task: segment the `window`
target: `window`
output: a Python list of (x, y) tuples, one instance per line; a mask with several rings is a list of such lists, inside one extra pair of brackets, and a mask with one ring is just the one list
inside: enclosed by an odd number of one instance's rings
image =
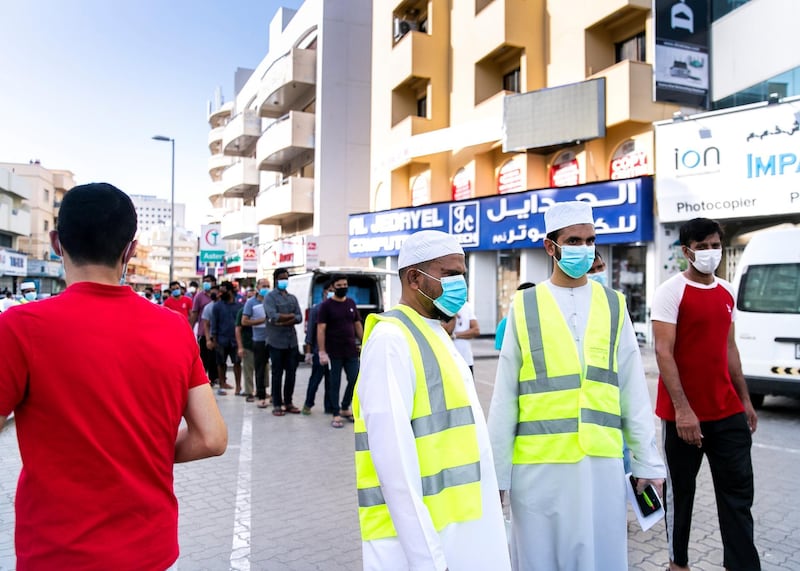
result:
[(44, 232), (48, 232), (49, 230), (49, 222), (48, 220), (44, 220), (43, 223), (43, 230)]
[(646, 62), (646, 49), (645, 32), (643, 31), (632, 37), (615, 44), (615, 62), (618, 63), (625, 60)]
[(416, 112), (416, 116), (420, 117), (427, 118), (427, 95), (424, 95), (417, 99)]
[(44, 188), (44, 201), (46, 204), (49, 203), (50, 199), (50, 193), (49, 189)]
[(521, 69), (517, 67), (503, 76), (503, 90), (508, 91), (519, 93), (521, 92), (521, 80), (520, 75)]
[(773, 265), (760, 265), (750, 266), (747, 271), (742, 277), (738, 295), (738, 301), (737, 308), (742, 311), (762, 313), (775, 313), (800, 314), (800, 264), (775, 264)]

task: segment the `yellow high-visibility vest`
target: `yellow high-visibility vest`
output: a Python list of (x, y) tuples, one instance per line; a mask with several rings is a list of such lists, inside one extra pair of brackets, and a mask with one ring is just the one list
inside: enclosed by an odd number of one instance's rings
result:
[[(482, 514), (480, 460), (474, 416), (459, 367), (441, 338), (437, 336), (417, 313), (407, 306), (400, 305), (380, 315), (372, 314), (367, 317), (364, 334), (365, 345), (374, 326), (381, 321), (396, 324), (407, 338), (416, 375), (414, 399), (410, 422), (415, 438), (424, 501), (437, 532), (452, 523), (479, 519)], [(366, 428), (357, 394), (358, 383), (371, 381), (361, 378), (363, 371), (357, 380), (353, 403), (355, 422), (355, 457), (361, 533), (364, 541), (398, 536), (382, 493), (380, 479), (372, 460)]]
[(516, 331), (522, 357), (522, 365), (519, 372), (518, 421), (512, 460), (513, 464), (576, 463), (586, 456), (621, 457), (623, 444), (618, 373), (617, 350), (624, 319), (625, 303), (623, 295), (590, 280), (592, 289), (590, 310), (583, 343), (583, 366), (572, 333), (552, 293), (547, 286), (526, 289), (517, 293), (513, 301)]

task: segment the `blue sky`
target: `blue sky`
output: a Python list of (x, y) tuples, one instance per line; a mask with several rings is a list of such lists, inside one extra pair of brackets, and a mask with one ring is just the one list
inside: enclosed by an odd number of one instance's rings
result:
[(233, 78), (236, 67), (255, 67), (267, 53), (269, 23), (279, 6), (299, 8), (301, 0), (196, 1), (184, 0), (24, 0), (0, 0), (4, 45), (0, 53), (0, 161), (25, 163), (36, 158), (47, 168), (72, 170), (78, 183), (106, 180), (130, 194), (151, 194), (169, 199), (170, 187), (170, 144), (151, 140), (157, 133), (176, 139), (176, 202), (186, 203), (187, 226), (196, 232), (208, 203), (207, 103), (220, 85), (225, 101), (233, 100)]

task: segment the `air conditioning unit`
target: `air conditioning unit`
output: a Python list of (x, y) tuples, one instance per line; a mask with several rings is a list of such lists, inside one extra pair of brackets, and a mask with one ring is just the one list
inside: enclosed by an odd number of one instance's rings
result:
[(394, 18), (394, 40), (396, 41), (403, 37), (410, 31), (419, 29), (419, 25), (417, 21), (398, 18)]

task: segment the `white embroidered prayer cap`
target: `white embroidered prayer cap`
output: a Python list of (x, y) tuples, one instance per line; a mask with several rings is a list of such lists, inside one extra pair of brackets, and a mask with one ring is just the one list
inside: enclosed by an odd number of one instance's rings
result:
[(36, 286), (34, 282), (22, 282), (20, 286), (20, 291), (31, 290), (35, 290)]
[(464, 255), (464, 251), (456, 238), (448, 233), (435, 230), (423, 230), (413, 234), (406, 239), (401, 247), (398, 258), (398, 270), (406, 267), (452, 254), (459, 254)]
[(546, 234), (559, 230), (566, 227), (578, 224), (590, 224), (594, 226), (594, 221), (592, 209), (589, 203), (580, 201), (557, 202), (547, 210), (544, 216), (545, 220)]

